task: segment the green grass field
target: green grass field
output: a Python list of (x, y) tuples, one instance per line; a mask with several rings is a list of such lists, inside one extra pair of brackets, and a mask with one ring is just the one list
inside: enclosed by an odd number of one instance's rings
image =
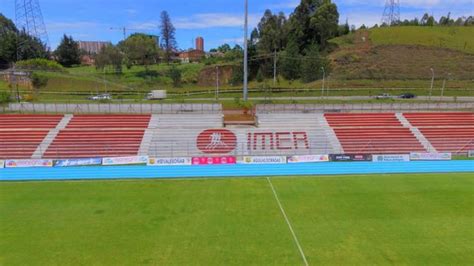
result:
[[(0, 265), (269, 265), (302, 265), (303, 261), (267, 179), (238, 179), (54, 182), (0, 183)], [(278, 178), (271, 179), (282, 206), (310, 265), (366, 265), (383, 264), (420, 265), (471, 265), (474, 260), (474, 174), (398, 175)]]
[(375, 45), (418, 45), (457, 50), (462, 52), (474, 54), (474, 27), (424, 27), (406, 26), (404, 27), (390, 27), (371, 29), (370, 32), (370, 38)]

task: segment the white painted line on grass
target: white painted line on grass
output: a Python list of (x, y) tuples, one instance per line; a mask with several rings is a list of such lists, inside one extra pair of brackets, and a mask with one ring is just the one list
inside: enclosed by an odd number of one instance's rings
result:
[(303, 250), (296, 235), (290, 222), (282, 205), (279, 199), (276, 191), (270, 179), (270, 178), (267, 177), (267, 180), (273, 192), (275, 198), (287, 224), (295, 242), (297, 246), (304, 263), (305, 266), (307, 266), (309, 265)]

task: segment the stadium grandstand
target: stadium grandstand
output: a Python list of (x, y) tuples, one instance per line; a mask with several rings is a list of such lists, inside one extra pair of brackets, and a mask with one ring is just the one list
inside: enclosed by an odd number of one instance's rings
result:
[(0, 159), (78, 158), (132, 156), (168, 157), (222, 156), (226, 155), (239, 156), (282, 156), (324, 154), (404, 154), (412, 152), (448, 152), (458, 155), (465, 155), (474, 148), (474, 113), (464, 112), (434, 113), (311, 113), (307, 114), (299, 113), (276, 114), (256, 113), (256, 126), (224, 126), (222, 113), (218, 112), (211, 114), (164, 114), (142, 115), (38, 115), (6, 114), (0, 115)]

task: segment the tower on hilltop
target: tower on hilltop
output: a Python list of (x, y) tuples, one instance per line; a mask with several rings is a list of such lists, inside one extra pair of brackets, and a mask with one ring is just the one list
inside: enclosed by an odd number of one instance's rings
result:
[(398, 0), (386, 0), (386, 3), (382, 19), (382, 24), (387, 24), (385, 25), (391, 26), (399, 23), (400, 21), (400, 1)]

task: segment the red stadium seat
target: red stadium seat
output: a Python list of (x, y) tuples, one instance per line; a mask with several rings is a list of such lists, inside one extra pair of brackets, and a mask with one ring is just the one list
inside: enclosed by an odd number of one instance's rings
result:
[(27, 159), (31, 157), (39, 145), (44, 139), (50, 130), (56, 127), (63, 117), (62, 115), (19, 115), (14, 114), (10, 115), (0, 115), (0, 159)]
[(419, 128), (420, 131), (438, 152), (449, 152), (459, 154), (467, 153), (470, 150), (474, 150), (474, 113), (462, 112), (452, 112), (450, 113), (408, 113), (404, 114), (405, 118), (414, 126)]
[(148, 126), (151, 116), (149, 115), (81, 115), (73, 117), (65, 129), (61, 130), (44, 155), (44, 158), (76, 158), (99, 157), (132, 156), (137, 155), (142, 141), (145, 130)]
[(326, 114), (325, 116), (329, 124), (334, 130), (343, 148), (345, 153), (382, 154), (396, 154), (414, 152), (422, 152), (426, 151), (425, 149), (412, 133), (409, 128), (404, 127), (398, 119), (393, 113), (357, 113), (353, 114)]

